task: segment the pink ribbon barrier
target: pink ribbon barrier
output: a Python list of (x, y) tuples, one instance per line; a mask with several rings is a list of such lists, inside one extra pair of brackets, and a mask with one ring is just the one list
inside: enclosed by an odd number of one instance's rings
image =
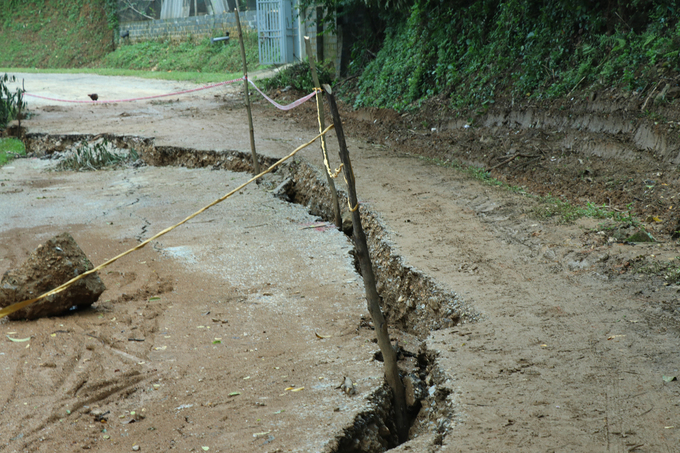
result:
[(59, 102), (91, 104), (114, 103), (130, 102), (144, 100), (180, 95), (199, 91), (213, 88), (225, 85), (244, 80), (244, 77), (240, 78), (205, 86), (194, 89), (177, 92), (173, 93), (156, 95), (151, 96), (127, 99), (113, 100), (82, 101), (78, 100), (68, 100), (51, 98), (24, 92), (23, 95), (26, 96), (48, 100)]
[[(60, 99), (47, 97), (25, 92), (22, 94), (25, 96), (58, 102), (88, 104), (120, 103), (154, 99), (158, 98), (175, 96), (205, 90), (233, 83), (244, 80), (244, 77), (235, 79), (184, 91), (136, 98), (112, 100), (96, 100), (98, 101), (70, 100)], [(315, 96), (315, 91), (285, 106), (278, 103), (269, 97), (256, 86), (252, 80), (246, 79), (266, 100), (279, 109), (285, 111), (290, 110), (302, 104)]]
[(277, 108), (285, 111), (290, 110), (302, 104), (308, 100), (315, 96), (315, 91), (306, 96), (297, 100), (290, 104), (284, 106), (284, 105), (279, 104), (275, 101), (270, 98), (257, 87), (251, 79), (247, 79), (250, 84), (268, 101)]

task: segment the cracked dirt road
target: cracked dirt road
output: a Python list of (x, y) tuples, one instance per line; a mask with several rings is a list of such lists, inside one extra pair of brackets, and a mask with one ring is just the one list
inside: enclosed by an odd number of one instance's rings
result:
[[(459, 325), (435, 331), (421, 338), (437, 355), (437, 373), (427, 377), (443, 395), (438, 407), (424, 407), (419, 437), (397, 448), (401, 451), (550, 451), (675, 452), (680, 444), (680, 391), (677, 381), (665, 383), (661, 377), (679, 374), (677, 296), (678, 288), (641, 275), (619, 274), (617, 265), (641, 255), (670, 260), (678, 254), (674, 242), (634, 245), (593, 241), (590, 229), (598, 230), (598, 221), (585, 219), (566, 226), (532, 216), (537, 200), (483, 184), (449, 168), (437, 166), (409, 154), (409, 144), (384, 146), (350, 133), (350, 144), (360, 199), (382, 218), (394, 248), (407, 264), (421, 270), (462, 297), (469, 314)], [(218, 309), (215, 300), (230, 300), (223, 310), (234, 316), (237, 309), (273, 296), (282, 300), (270, 319), (254, 310), (266, 309), (255, 304), (239, 323), (251, 322), (253, 332), (285, 317), (293, 327), (302, 307), (298, 298), (305, 294), (304, 307), (315, 297), (320, 321), (343, 319), (335, 331), (353, 333), (364, 310), (358, 283), (343, 249), (349, 246), (341, 235), (322, 236), (338, 243), (326, 247), (337, 252), (339, 271), (353, 282), (341, 297), (336, 286), (318, 286), (323, 279), (296, 279), (284, 270), (291, 267), (286, 256), (272, 260), (259, 253), (249, 254), (249, 259), (267, 261), (278, 278), (271, 291), (257, 268), (246, 268), (241, 280), (226, 281), (223, 263), (220, 272), (206, 272), (207, 262), (220, 262), (237, 248), (233, 245), (220, 252), (212, 245), (244, 231), (229, 233), (215, 221), (185, 229), (181, 240), (165, 240), (142, 261), (153, 262), (142, 281), (162, 283), (169, 278), (175, 291), (162, 293), (163, 305), (139, 299), (122, 316), (140, 320), (148, 309), (158, 321), (158, 337), (172, 318), (181, 332), (192, 330), (202, 313)], [(223, 91), (218, 98), (207, 94), (177, 101), (105, 106), (45, 106), (35, 108), (36, 116), (25, 122), (29, 132), (152, 135), (156, 144), (201, 149), (249, 149), (243, 106), (238, 94)], [(189, 428), (200, 429), (202, 436), (214, 431), (215, 444), (225, 449), (242, 436), (228, 428), (249, 419), (247, 436), (289, 424), (264, 418), (251, 425), (256, 408), (239, 418), (232, 414), (245, 414), (241, 396), (234, 400), (222, 397), (216, 409), (226, 419), (204, 416), (192, 426), (176, 410), (163, 433), (143, 431), (148, 424), (128, 425), (141, 437), (157, 436), (191, 449)], [(310, 103), (303, 114), (281, 114), (262, 104), (255, 104), (255, 128), (258, 151), (271, 157), (282, 156), (314, 133)], [(258, 244), (273, 252), (284, 246), (303, 263), (312, 260), (297, 248), (306, 246), (312, 235), (288, 240), (303, 230), (282, 230), (281, 215), (264, 206), (272, 201), (253, 198), (240, 212), (239, 228), (268, 223)], [(323, 442), (352, 417), (332, 421), (328, 429), (300, 408), (302, 425), (292, 433), (276, 434), (272, 444), (236, 443), (229, 451), (324, 451)], [(2, 226), (4, 267), (32, 249), (50, 223), (82, 225), (86, 221), (62, 214), (58, 222), (38, 213), (34, 224), (11, 230)], [(323, 376), (337, 378), (351, 364), (367, 383), (381, 375), (368, 347), (362, 345), (372, 334), (361, 328), (351, 342), (334, 345), (353, 351), (337, 358)], [(196, 191), (208, 197), (224, 178), (221, 172), (146, 167), (141, 172), (177, 182), (194, 175)], [(213, 402), (197, 383), (200, 377), (189, 361), (161, 377), (180, 386), (168, 396), (199, 394), (193, 404)], [(41, 359), (32, 349), (13, 355), (6, 379), (18, 384)], [(126, 267), (120, 267), (115, 280), (105, 281), (114, 292), (100, 310), (123, 310)], [(117, 225), (118, 220), (95, 234), (130, 243), (140, 226)], [(101, 203), (102, 196), (86, 183), (86, 174), (75, 174), (49, 186), (81, 186), (94, 203)], [(296, 371), (314, 364), (305, 362), (311, 343), (293, 347), (285, 357)], [(23, 388), (5, 396), (3, 423), (10, 423), (9, 405), (21, 406), (33, 390)], [(318, 416), (340, 402), (302, 391)], [(68, 425), (52, 414), (50, 428), (61, 436), (74, 436)], [(158, 219), (176, 210), (162, 203), (161, 195), (177, 191), (168, 187), (156, 195)], [(348, 117), (349, 131), (370, 128), (372, 118)], [(84, 332), (100, 321), (96, 310), (77, 319)], [(108, 452), (101, 432), (92, 432), (88, 445)], [(301, 337), (302, 324), (276, 342), (282, 353), (286, 341)], [(321, 168), (317, 147), (304, 151), (302, 158)], [(196, 292), (196, 272), (212, 291), (206, 299)], [(21, 444), (17, 427), (3, 441), (16, 450)], [(34, 198), (37, 192), (2, 194), (2, 205), (7, 207), (11, 196)], [(304, 223), (307, 214), (298, 206), (285, 207), (295, 211), (296, 226)], [(193, 301), (191, 319), (177, 309), (182, 301)], [(416, 316), (431, 317), (424, 302), (411, 308)], [(91, 257), (104, 242), (93, 236), (91, 248), (85, 250)], [(327, 297), (346, 298), (352, 303), (325, 303)], [(40, 446), (37, 427), (28, 448)], [(49, 319), (46, 334), (64, 321)], [(141, 370), (125, 379), (145, 379), (143, 364)], [(161, 404), (149, 386), (149, 404)], [(35, 179), (66, 177), (36, 173)], [(132, 395), (137, 408), (148, 400)], [(204, 238), (193, 230), (199, 227), (209, 230)], [(234, 362), (233, 349), (221, 359)], [(446, 432), (438, 447), (437, 431)], [(28, 160), (16, 163), (27, 172)], [(12, 180), (17, 187), (28, 175)], [(160, 352), (148, 348), (149, 359)], [(331, 352), (322, 348), (315, 359)], [(211, 388), (221, 387), (217, 376)], [(222, 337), (240, 336), (236, 330)], [(161, 291), (153, 286), (148, 295)], [(185, 277), (171, 279), (181, 271)], [(212, 344), (202, 346), (212, 353)]]

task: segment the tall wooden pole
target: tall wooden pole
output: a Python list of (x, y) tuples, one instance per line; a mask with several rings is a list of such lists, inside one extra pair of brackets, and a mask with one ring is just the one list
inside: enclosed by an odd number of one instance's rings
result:
[(246, 56), (243, 36), (239, 14), (238, 1), (236, 1), (235, 15), (239, 37), (241, 56), (242, 56), (244, 79), (244, 88), (246, 103), (248, 118), (250, 139), (251, 151), (253, 163), (254, 174), (260, 174), (260, 168), (255, 146), (254, 132), (251, 109), (249, 94), (249, 84), (248, 80)]
[[(326, 178), (331, 194), (336, 227), (342, 231), (342, 217), (339, 204), (336, 187), (330, 173), (331, 171), (326, 144), (325, 136), (321, 136), (321, 145), (322, 155), (326, 169)], [(316, 70), (315, 61), (309, 37), (304, 36), (310, 68), (315, 87), (320, 91), (321, 88)], [(317, 109), (318, 113), (319, 130), (323, 131), (325, 127), (324, 109), (321, 94), (318, 90), (316, 96)]]
[(324, 86), (332, 115), (340, 150), (340, 158), (343, 164), (344, 174), (347, 183), (350, 208), (352, 216), (354, 239), (356, 249), (364, 282), (368, 309), (372, 317), (379, 346), (384, 358), (386, 379), (393, 392), (394, 401), (395, 421), (400, 442), (405, 442), (408, 437), (408, 421), (404, 387), (399, 375), (396, 354), (390, 342), (387, 324), (380, 307), (380, 300), (377, 290), (365, 234), (362, 227), (354, 177), (340, 117), (330, 86)]

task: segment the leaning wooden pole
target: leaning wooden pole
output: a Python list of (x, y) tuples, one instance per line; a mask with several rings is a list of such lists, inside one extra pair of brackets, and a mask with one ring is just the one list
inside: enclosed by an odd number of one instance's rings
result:
[(400, 442), (405, 442), (408, 437), (408, 421), (404, 387), (399, 374), (396, 353), (391, 344), (389, 337), (387, 324), (380, 306), (380, 299), (378, 294), (365, 234), (362, 227), (354, 177), (340, 117), (330, 86), (324, 85), (333, 119), (339, 146), (339, 152), (348, 189), (349, 204), (352, 217), (354, 240), (364, 282), (368, 308), (374, 324), (378, 343), (384, 359), (386, 379), (393, 392), (394, 401), (395, 421)]
[(238, 2), (236, 2), (235, 15), (236, 19), (237, 29), (239, 36), (240, 48), (243, 66), (244, 82), (244, 88), (249, 127), (250, 142), (253, 164), (254, 174), (260, 174), (260, 168), (255, 146), (254, 131), (249, 93), (249, 86), (247, 68), (246, 56), (243, 36), (239, 14)]
[[(342, 217), (339, 205), (337, 192), (332, 175), (326, 144), (325, 136), (322, 136), (320, 143), (324, 162), (327, 182), (330, 190), (335, 219), (335, 224), (338, 229), (342, 230)], [(318, 77), (314, 58), (309, 37), (305, 36), (304, 38), (311, 72), (314, 84), (317, 90), (316, 95), (316, 99), (319, 127), (320, 131), (324, 130), (325, 126), (324, 109), (321, 92), (321, 86)]]

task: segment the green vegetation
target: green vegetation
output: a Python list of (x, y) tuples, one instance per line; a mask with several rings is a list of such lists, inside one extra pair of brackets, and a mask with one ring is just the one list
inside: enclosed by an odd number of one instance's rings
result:
[[(107, 68), (161, 71), (178, 71), (204, 73), (214, 73), (225, 72), (242, 73), (242, 61), (237, 38), (225, 45), (221, 43), (211, 44), (210, 39), (206, 38), (201, 40), (191, 39), (178, 43), (167, 41), (153, 41), (121, 46), (103, 58), (100, 65)], [(257, 69), (259, 65), (258, 45), (256, 32), (244, 32), (244, 43), (246, 50), (246, 59), (249, 71)]]
[(545, 196), (534, 196), (527, 193), (520, 187), (507, 184), (493, 177), (485, 169), (471, 165), (465, 165), (454, 159), (453, 161), (429, 158), (420, 156), (419, 159), (439, 166), (451, 168), (463, 173), (476, 180), (488, 185), (498, 187), (511, 192), (521, 194), (535, 199), (539, 202), (532, 212), (533, 216), (538, 219), (553, 219), (559, 223), (571, 223), (581, 218), (605, 219), (613, 221), (614, 225), (607, 227), (603, 226), (599, 229), (613, 229), (628, 226), (639, 227), (640, 223), (632, 212), (632, 205), (627, 205), (627, 212), (620, 212), (610, 209), (606, 205), (598, 206), (589, 202), (584, 206), (579, 206), (551, 195)]
[(641, 255), (628, 262), (624, 269), (629, 267), (632, 272), (638, 274), (657, 276), (661, 276), (669, 284), (676, 284), (680, 283), (680, 256), (669, 262), (662, 262), (644, 255)]
[[(15, 0), (1, 0), (3, 5), (0, 9), (0, 65), (21, 72), (34, 72), (41, 68), (49, 68), (49, 72), (81, 72), (105, 75), (128, 75), (177, 80), (188, 80), (204, 83), (225, 80), (225, 71), (236, 78), (242, 74), (242, 62), (237, 38), (225, 45), (221, 43), (211, 44), (209, 38), (199, 39), (188, 38), (185, 42), (153, 41), (120, 46), (114, 50), (113, 31), (117, 26), (118, 0), (33, 0), (22, 2)], [(257, 37), (257, 32), (245, 32), (246, 57), (250, 71), (259, 68)]]
[(86, 142), (81, 142), (74, 150), (67, 152), (66, 156), (59, 163), (55, 169), (59, 171), (67, 170), (80, 171), (94, 171), (106, 168), (119, 166), (125, 163), (133, 162), (140, 158), (135, 148), (126, 154), (115, 150), (110, 142), (104, 140), (100, 143), (89, 144)]
[(57, 68), (78, 67), (90, 64), (100, 58), (113, 49), (113, 32), (107, 22), (104, 4), (104, 0), (36, 0), (21, 2), (17, 0), (4, 0), (0, 12), (0, 42), (2, 46), (0, 53), (0, 66), (23, 67), (46, 67)]
[(641, 0), (603, 2), (552, 0), (480, 0), (472, 2), (459, 0), (416, 0), (410, 9), (380, 10), (386, 24), (384, 44), (374, 60), (368, 64), (360, 77), (356, 106), (390, 107), (399, 110), (417, 107), (420, 101), (436, 95), (449, 98), (453, 108), (476, 108), (494, 103), (499, 96), (511, 96), (515, 99), (535, 98), (552, 98), (569, 95), (577, 88), (616, 86), (629, 90), (642, 90), (661, 77), (676, 74), (680, 69), (680, 6), (677, 1)]
[(18, 156), (22, 156), (26, 154), (25, 149), (23, 142), (17, 139), (13, 138), (0, 138), (0, 167), (13, 159)]
[[(539, 197), (540, 204), (534, 211), (534, 215), (538, 218), (555, 218), (564, 223), (569, 223), (584, 217), (596, 219), (608, 219), (616, 222), (616, 228), (623, 226), (638, 226), (639, 222), (632, 213), (632, 206), (628, 205), (628, 211), (623, 213), (609, 209), (606, 205), (598, 206), (588, 201), (585, 206), (578, 206), (573, 204), (568, 201), (548, 195), (544, 197)], [(611, 229), (615, 227), (606, 228), (602, 227), (604, 229)]]
[(6, 83), (16, 81), (15, 77), (5, 74), (0, 77), (0, 129), (4, 128), (8, 122), (16, 118), (19, 114), (20, 110), (24, 107), (24, 103), (22, 99), (22, 92), (18, 89), (13, 93), (7, 88)]
[[(265, 80), (264, 86), (268, 89), (279, 87), (285, 87), (289, 86), (297, 90), (305, 92), (311, 92), (315, 88), (308, 60), (288, 66), (279, 72), (272, 78)], [(321, 84), (331, 84), (334, 78), (333, 71), (331, 67), (316, 63), (316, 67), (317, 75)]]

